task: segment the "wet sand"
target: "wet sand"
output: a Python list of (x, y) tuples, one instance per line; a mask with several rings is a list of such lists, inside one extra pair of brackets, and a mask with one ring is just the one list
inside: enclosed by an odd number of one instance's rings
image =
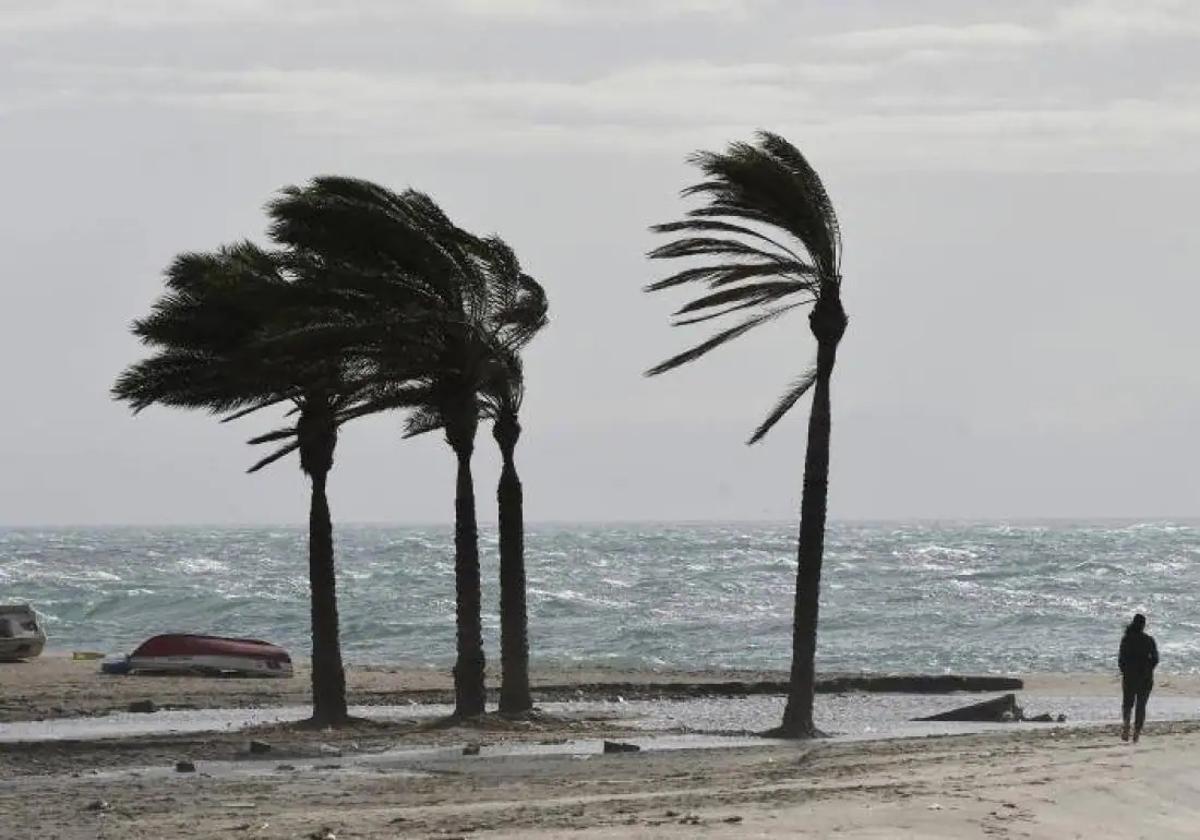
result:
[[(1072, 731), (1028, 730), (997, 734), (851, 743), (824, 742), (602, 755), (592, 741), (588, 751), (547, 755), (489, 754), (490, 744), (515, 737), (510, 730), (450, 729), (416, 734), (443, 746), (403, 755), (380, 748), (407, 740), (399, 729), (335, 733), (256, 732), (277, 752), (250, 757), (244, 736), (143, 740), (118, 745), (78, 744), (54, 749), (57, 758), (36, 766), (28, 763), (39, 751), (6, 756), (0, 810), (14, 835), (79, 840), (95, 838), (359, 838), (655, 838), (664, 837), (949, 838), (1193, 838), (1200, 808), (1200, 724), (1154, 724), (1138, 746), (1118, 741), (1114, 727)], [(515, 738), (557, 742), (562, 724), (549, 724), (541, 731), (525, 730)], [(487, 743), (480, 756), (462, 755), (462, 745), (473, 739)], [(182, 757), (194, 761), (196, 772), (177, 773), (173, 764)]]
[[(0, 722), (83, 716), (125, 711), (132, 702), (149, 699), (164, 709), (251, 708), (306, 705), (311, 701), (310, 674), (302, 663), (292, 679), (217, 679), (205, 677), (115, 676), (99, 674), (96, 661), (73, 661), (69, 656), (47, 655), (26, 663), (0, 663)], [(617, 696), (692, 696), (705, 691), (705, 686), (721, 686), (724, 692), (730, 683), (784, 682), (788, 676), (784, 672), (751, 670), (737, 671), (631, 670), (594, 668), (535, 668), (531, 677), (538, 700), (613, 699)], [(412, 702), (443, 703), (452, 700), (449, 670), (380, 666), (351, 666), (346, 669), (350, 703), (365, 706), (401, 706)], [(1025, 675), (1025, 691), (1046, 695), (1106, 695), (1120, 692), (1115, 674)], [(1161, 676), (1157, 680), (1156, 693), (1200, 697), (1200, 676)], [(495, 675), (489, 673), (489, 685), (495, 687)]]
[[(1141, 745), (1121, 744), (1114, 725), (1083, 727), (1013, 726), (1002, 732), (872, 741), (781, 743), (746, 739), (700, 744), (686, 736), (661, 737), (630, 720), (580, 711), (515, 722), (492, 717), (466, 727), (428, 719), (366, 720), (338, 733), (275, 724), (251, 730), (0, 745), (0, 806), (5, 833), (69, 840), (99, 838), (432, 838), (471, 837), (538, 838), (765, 837), (934, 838), (1193, 837), (1200, 811), (1200, 722), (1152, 723)], [(32, 663), (0, 666), (0, 708), (5, 720), (104, 714), (142, 699), (187, 709), (303, 705), (309, 696), (306, 674), (288, 681), (107, 677), (96, 674), (97, 663), (50, 657)], [(691, 684), (778, 679), (773, 673), (637, 673), (591, 669), (537, 671), (534, 684), (590, 686), (584, 695), (604, 700), (604, 684)], [(349, 673), (352, 702), (401, 705), (413, 692), (449, 690), (448, 675), (423, 669), (353, 668)], [(1026, 689), (1040, 697), (1110, 696), (1116, 691), (1116, 678), (1104, 675), (1027, 676)], [(1200, 679), (1161, 675), (1158, 696), (1200, 697)], [(611, 755), (601, 753), (603, 739), (642, 742), (646, 751)], [(251, 752), (251, 738), (269, 745), (266, 752)], [(196, 772), (176, 772), (181, 760), (193, 762)], [(480, 744), (479, 755), (463, 755), (467, 744)]]
[[(150, 698), (161, 708), (254, 708), (303, 705), (311, 702), (310, 673), (306, 664), (297, 664), (293, 679), (268, 679), (103, 675), (97, 661), (76, 661), (65, 655), (47, 655), (28, 662), (0, 663), (0, 722), (102, 714), (126, 710), (130, 703)], [(786, 673), (757, 671), (688, 672), (671, 670), (641, 671), (589, 668), (535, 668), (531, 675), (536, 695), (561, 695), (566, 688), (572, 696), (608, 696), (605, 686), (634, 683), (648, 687), (728, 682), (732, 681), (755, 682), (786, 679)], [(416, 702), (449, 702), (452, 698), (452, 683), (449, 671), (426, 668), (378, 666), (348, 666), (346, 675), (351, 704), (390, 706)], [(488, 674), (489, 686), (496, 687), (495, 674)]]

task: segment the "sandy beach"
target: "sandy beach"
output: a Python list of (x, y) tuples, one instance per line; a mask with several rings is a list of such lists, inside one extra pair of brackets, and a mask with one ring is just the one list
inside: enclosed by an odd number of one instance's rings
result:
[[(732, 746), (680, 749), (616, 717), (557, 714), (519, 723), (491, 719), (469, 726), (446, 726), (435, 720), (364, 721), (343, 732), (313, 731), (280, 724), (239, 731), (0, 744), (0, 813), (6, 814), (4, 837), (37, 835), (46, 838), (190, 838), (711, 837), (961, 838), (966, 837), (1192, 837), (1200, 813), (1200, 722), (1151, 723), (1142, 744), (1121, 744), (1114, 725), (1075, 728), (1015, 726), (1002, 732), (919, 738), (794, 743), (731, 741)], [(99, 678), (92, 663), (54, 657), (3, 668), (0, 695), (5, 721), (107, 713), (140, 699), (182, 708), (289, 705), (306, 701), (307, 680), (261, 681), (172, 678)], [(440, 692), (449, 687), (447, 675), (424, 669), (352, 668), (349, 672), (352, 703), (399, 703), (411, 692)], [(733, 674), (558, 669), (536, 672), (535, 685), (576, 685), (585, 696), (604, 695), (603, 685), (728, 683)], [(1104, 675), (1030, 675), (1025, 686), (1041, 696), (1112, 693), (1116, 681)], [(1200, 679), (1165, 675), (1158, 681), (1163, 696), (1200, 695)], [(641, 752), (605, 755), (600, 748), (604, 739), (648, 744)], [(749, 681), (777, 675), (747, 671), (736, 676)], [(193, 763), (195, 772), (178, 772), (179, 760)], [(464, 746), (478, 744), (479, 755), (464, 755)]]
[[(129, 678), (101, 675), (96, 661), (74, 661), (69, 655), (51, 654), (28, 662), (0, 663), (0, 722), (84, 716), (125, 711), (131, 702), (151, 698), (159, 707), (175, 709), (246, 708), (304, 705), (311, 702), (310, 670), (305, 662), (297, 662), (295, 676), (290, 679), (219, 679), (161, 676)], [(667, 692), (672, 686), (786, 680), (786, 673), (770, 671), (742, 671), (618, 670), (598, 668), (535, 668), (531, 674), (539, 698), (581, 694), (607, 696), (606, 686), (638, 684), (653, 694), (658, 687)], [(450, 702), (454, 689), (448, 669), (359, 665), (347, 667), (347, 686), (352, 705), (400, 705), (411, 702)], [(489, 672), (489, 687), (496, 686), (496, 675)]]
[[(257, 708), (304, 705), (311, 701), (308, 665), (297, 662), (295, 677), (286, 680), (218, 679), (163, 676), (132, 678), (98, 675), (98, 662), (73, 660), (68, 655), (51, 654), (29, 662), (0, 664), (0, 723), (7, 721), (65, 718), (125, 711), (132, 702), (149, 699), (164, 709)], [(787, 681), (785, 672), (754, 670), (731, 671), (641, 670), (594, 668), (533, 668), (532, 679), (538, 699), (604, 698), (632, 692), (645, 696), (681, 696), (706, 691), (706, 687)], [(350, 702), (355, 705), (376, 706), (449, 702), (453, 692), (449, 671), (428, 668), (357, 665), (346, 668)], [(1023, 674), (1024, 690), (1047, 696), (1107, 695), (1120, 693), (1116, 675), (1094, 674)], [(1159, 675), (1155, 691), (1160, 696), (1200, 696), (1200, 675)], [(496, 674), (489, 674), (489, 686), (496, 687)]]

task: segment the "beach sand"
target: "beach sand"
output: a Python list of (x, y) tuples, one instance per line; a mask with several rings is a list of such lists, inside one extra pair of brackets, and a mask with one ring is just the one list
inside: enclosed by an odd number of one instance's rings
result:
[[(602, 755), (598, 739), (640, 736), (620, 721), (563, 718), (449, 727), (414, 722), (362, 723), (344, 732), (318, 732), (277, 725), (249, 732), (149, 736), (42, 744), (0, 744), (0, 837), (103, 838), (464, 838), (840, 837), (845, 838), (1194, 838), (1200, 821), (1200, 723), (1152, 723), (1142, 744), (1120, 743), (1114, 726), (1069, 729), (1018, 726), (1001, 733), (853, 742), (826, 741)], [(98, 677), (92, 664), (50, 657), (24, 666), (0, 666), (0, 705), (9, 720), (31, 717), (29, 710), (60, 708), (76, 714), (104, 712), (144, 698), (191, 707), (304, 703), (307, 680), (273, 681)], [(349, 679), (354, 702), (449, 687), (446, 675), (421, 669), (353, 669)], [(590, 669), (538, 671), (534, 682), (729, 681), (730, 674), (640, 673)], [(1028, 676), (1026, 687), (1044, 694), (1102, 694), (1115, 691), (1115, 679), (1102, 675)], [(1200, 694), (1200, 680), (1161, 676), (1163, 693)], [(266, 754), (249, 754), (250, 737), (271, 744)], [(194, 761), (196, 772), (176, 773), (175, 762)], [(462, 747), (481, 742), (482, 755), (462, 755)]]
[[(664, 751), (615, 755), (514, 757), (462, 756), (457, 743), (480, 736), (479, 731), (446, 731), (455, 744), (439, 753), (396, 763), (360, 766), (293, 747), (263, 761), (229, 761), (244, 746), (226, 742), (225, 758), (196, 756), (194, 739), (138, 739), (110, 750), (121, 754), (120, 766), (94, 770), (86, 752), (62, 754), (69, 764), (30, 772), (7, 766), (0, 792), (5, 837), (82, 838), (361, 838), (650, 838), (654, 837), (969, 838), (1192, 838), (1200, 821), (1200, 724), (1153, 725), (1140, 745), (1120, 743), (1113, 728), (1069, 731), (1029, 730), (1019, 733), (851, 743), (824, 742), (750, 748)], [(196, 761), (196, 773), (176, 773), (171, 766), (182, 755)], [(348, 751), (352, 746), (340, 735), (332, 740)]]
[[(311, 702), (310, 671), (306, 663), (297, 663), (293, 679), (269, 679), (150, 676), (129, 677), (100, 674), (97, 661), (76, 661), (65, 655), (47, 655), (28, 662), (0, 663), (0, 722), (82, 716), (125, 711), (131, 702), (150, 698), (162, 708), (254, 708), (304, 705)], [(786, 673), (763, 671), (688, 672), (675, 670), (641, 671), (594, 668), (534, 668), (531, 677), (536, 693), (558, 695), (580, 693), (604, 697), (604, 685), (636, 683), (648, 687), (740, 681), (786, 680)], [(352, 705), (402, 705), (409, 702), (451, 702), (453, 682), (448, 669), (359, 665), (346, 668), (348, 692)], [(488, 686), (496, 688), (496, 674), (488, 673)]]
[[(128, 677), (101, 675), (96, 661), (76, 661), (65, 655), (48, 655), (28, 662), (0, 664), (0, 722), (83, 716), (125, 711), (132, 702), (151, 698), (161, 708), (187, 709), (298, 706), (311, 702), (310, 675), (306, 664), (298, 663), (292, 679), (219, 679), (196, 677)], [(603, 699), (615, 693), (605, 687), (618, 686), (627, 694), (631, 685), (644, 687), (640, 694), (685, 693), (684, 687), (743, 682), (786, 681), (786, 672), (753, 670), (735, 671), (633, 670), (597, 668), (534, 668), (531, 675), (535, 695), (540, 699), (566, 699), (576, 696)], [(452, 698), (452, 682), (448, 669), (348, 665), (347, 682), (350, 701), (354, 705), (391, 706), (415, 702), (449, 702)], [(1024, 675), (1025, 690), (1042, 695), (1119, 695), (1119, 682), (1115, 675), (1096, 674)], [(1200, 696), (1200, 676), (1159, 675), (1155, 690), (1159, 695)], [(488, 673), (489, 686), (496, 687), (496, 675)]]

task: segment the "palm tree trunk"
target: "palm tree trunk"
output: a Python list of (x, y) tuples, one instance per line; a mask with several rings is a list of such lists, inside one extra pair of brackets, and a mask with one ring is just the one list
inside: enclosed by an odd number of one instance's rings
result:
[(508, 422), (498, 420), (494, 427), (494, 434), (501, 450), (503, 465), (497, 491), (499, 524), (501, 653), (502, 677), (500, 696), (500, 711), (507, 715), (519, 715), (532, 709), (533, 702), (530, 688), (528, 630), (524, 552), (523, 495), (522, 486), (514, 463), (514, 449), (521, 430), (514, 417)]
[(309, 524), (309, 569), (311, 602), (313, 722), (321, 726), (339, 726), (348, 720), (344, 671), (340, 648), (331, 517), (326, 494), (327, 472), (314, 472), (311, 476), (311, 498)]
[(810, 316), (810, 325), (818, 340), (817, 376), (809, 422), (800, 518), (797, 581), (795, 594), (792, 662), (789, 693), (782, 724), (778, 733), (786, 737), (815, 737), (821, 734), (813, 722), (815, 675), (814, 667), (819, 611), (819, 592), (826, 520), (831, 426), (830, 381), (836, 359), (837, 347), (846, 326), (846, 318), (838, 296), (835, 292), (826, 294), (819, 300)]
[(454, 670), (456, 717), (472, 717), (482, 715), (485, 710), (485, 660), (482, 637), (481, 616), (481, 582), (478, 549), (478, 537), (471, 460), (473, 449), (473, 429), (468, 440), (456, 439), (453, 444), (457, 458), (455, 541), (456, 604), (457, 608), (457, 658)]

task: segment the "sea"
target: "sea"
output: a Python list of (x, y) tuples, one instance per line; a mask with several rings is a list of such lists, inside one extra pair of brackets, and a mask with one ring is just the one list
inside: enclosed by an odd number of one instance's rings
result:
[[(1113, 672), (1121, 628), (1135, 611), (1145, 612), (1159, 644), (1163, 671), (1200, 673), (1200, 521), (1053, 522), (833, 522), (828, 529), (822, 586), (818, 666), (822, 671), (960, 673)], [(535, 665), (702, 669), (787, 669), (796, 567), (796, 524), (756, 523), (529, 524), (526, 536), (531, 648)], [(127, 652), (148, 636), (165, 632), (194, 632), (268, 639), (304, 657), (309, 649), (306, 531), (298, 527), (117, 527), (111, 528), (0, 528), (0, 603), (29, 602), (43, 617), (52, 649)], [(446, 667), (454, 655), (453, 531), (449, 526), (339, 525), (335, 532), (342, 645), (348, 662)], [(486, 527), (481, 533), (487, 655), (498, 660), (497, 534)]]

